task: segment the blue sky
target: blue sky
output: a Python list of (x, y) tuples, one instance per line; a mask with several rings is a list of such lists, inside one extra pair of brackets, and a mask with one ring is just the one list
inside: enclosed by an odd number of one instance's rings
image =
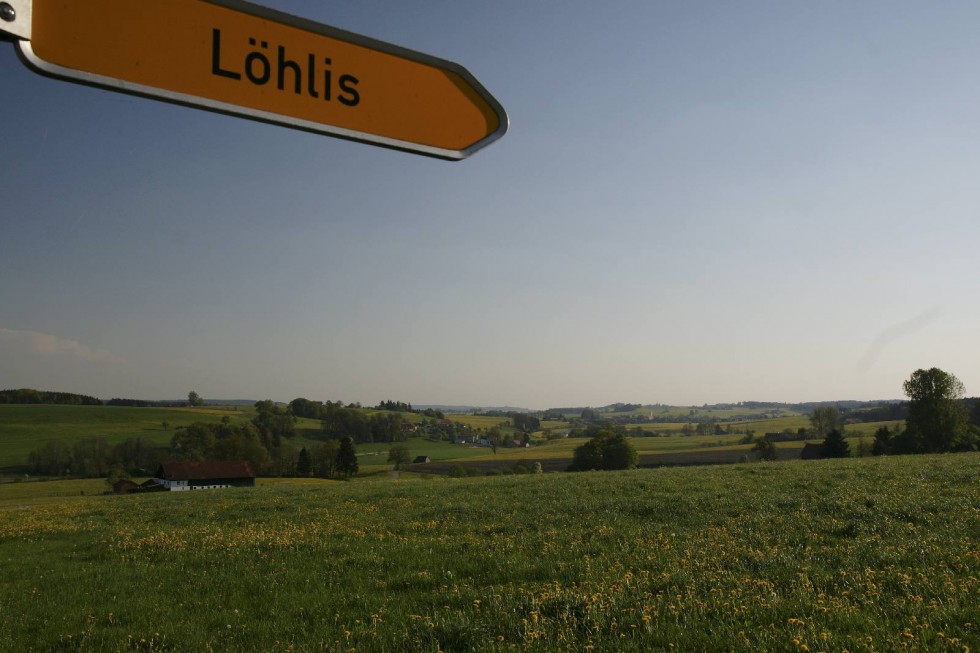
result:
[(980, 40), (980, 4), (956, 3), (467, 2), (394, 0), (266, 0), (268, 6), (464, 64), (507, 109), (512, 125), (505, 138), (461, 163), (445, 162), (47, 79), (24, 68), (10, 44), (0, 44), (0, 152), (0, 385), (141, 398), (182, 397), (191, 389), (211, 398), (335, 399), (372, 403), (388, 398), (422, 404), (518, 405), (534, 408), (631, 402), (694, 403), (896, 398), (913, 369), (937, 366), (960, 377), (970, 395), (980, 394), (976, 244), (980, 235)]

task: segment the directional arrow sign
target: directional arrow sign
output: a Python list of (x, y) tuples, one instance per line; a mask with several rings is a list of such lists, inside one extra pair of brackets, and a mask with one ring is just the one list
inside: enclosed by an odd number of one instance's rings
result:
[(42, 74), (267, 122), (451, 160), (462, 159), (503, 136), (509, 125), (505, 110), (467, 70), (458, 64), (238, 0), (0, 0), (0, 31), (13, 38), (25, 63)]

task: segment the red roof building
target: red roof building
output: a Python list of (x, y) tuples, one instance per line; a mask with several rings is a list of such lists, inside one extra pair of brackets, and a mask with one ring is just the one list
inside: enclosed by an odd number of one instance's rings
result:
[(171, 491), (214, 489), (232, 487), (253, 487), (255, 483), (255, 475), (248, 461), (204, 461), (200, 462), (177, 462), (161, 463), (153, 480), (160, 485)]

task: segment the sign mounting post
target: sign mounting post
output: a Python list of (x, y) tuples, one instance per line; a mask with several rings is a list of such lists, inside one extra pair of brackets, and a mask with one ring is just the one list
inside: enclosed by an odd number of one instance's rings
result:
[(62, 79), (308, 131), (449, 160), (461, 160), (502, 137), (508, 128), (508, 116), (501, 105), (462, 65), (239, 0), (0, 0), (0, 33), (13, 40), (24, 63), (39, 73)]

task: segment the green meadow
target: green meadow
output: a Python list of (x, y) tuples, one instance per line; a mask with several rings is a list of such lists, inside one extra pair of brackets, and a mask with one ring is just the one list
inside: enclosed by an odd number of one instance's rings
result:
[[(30, 452), (40, 447), (48, 440), (62, 440), (68, 443), (80, 439), (99, 437), (113, 445), (136, 436), (161, 445), (169, 443), (175, 427), (188, 425), (197, 421), (220, 421), (224, 415), (235, 421), (251, 418), (250, 408), (237, 411), (233, 408), (163, 408), (100, 406), (42, 405), (0, 405), (0, 468), (24, 465)], [(167, 429), (162, 426), (163, 422), (169, 423)]]
[[(743, 464), (729, 466), (409, 481), (280, 483), (247, 489), (123, 496), (73, 496), (27, 507), (0, 509), (0, 651), (890, 651), (965, 651), (980, 648), (980, 483), (980, 453), (953, 455)], [(0, 500), (12, 486), (56, 484), (0, 484)]]

